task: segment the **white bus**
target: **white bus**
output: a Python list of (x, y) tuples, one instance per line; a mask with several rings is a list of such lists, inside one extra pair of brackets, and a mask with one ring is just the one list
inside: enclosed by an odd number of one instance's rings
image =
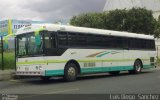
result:
[(17, 59), (16, 63), (17, 65), (16, 74), (23, 76), (36, 76), (40, 77), (45, 80), (55, 76), (62, 76), (68, 81), (72, 81), (76, 80), (77, 76), (87, 74), (104, 73), (108, 72), (113, 75), (118, 75), (122, 71), (129, 71), (129, 73), (140, 73), (142, 69), (151, 68), (155, 66), (156, 54), (154, 37), (147, 35), (115, 31), (98, 29), (77, 27), (71, 26), (60, 25), (48, 24), (42, 25), (34, 25), (22, 28), (17, 31), (17, 37), (16, 35), (17, 41), (16, 45), (17, 53)]

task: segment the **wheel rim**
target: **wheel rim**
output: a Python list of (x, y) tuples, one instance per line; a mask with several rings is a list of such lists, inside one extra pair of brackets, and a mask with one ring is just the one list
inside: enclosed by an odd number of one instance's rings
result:
[(136, 71), (139, 72), (141, 71), (141, 66), (142, 65), (138, 64), (134, 67), (136, 67)]
[(75, 76), (76, 72), (75, 73), (75, 68), (74, 67), (70, 67), (68, 70), (68, 76), (73, 77)]

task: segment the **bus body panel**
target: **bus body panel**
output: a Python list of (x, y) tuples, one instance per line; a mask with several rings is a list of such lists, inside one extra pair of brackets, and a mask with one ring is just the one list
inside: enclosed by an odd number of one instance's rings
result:
[[(152, 51), (148, 51), (124, 50), (119, 50), (101, 49), (67, 49), (65, 53), (60, 56), (48, 56), (40, 57), (18, 58), (17, 65), (17, 72), (23, 72), (25, 73), (17, 74), (19, 75), (30, 75), (29, 72), (36, 72), (37, 71), (42, 73), (38, 76), (51, 76), (64, 75), (64, 68), (68, 61), (73, 60), (77, 61), (79, 63), (80, 67), (81, 73), (96, 73), (100, 72), (119, 71), (132, 70), (133, 68), (134, 63), (136, 59), (140, 59), (141, 60), (143, 64), (143, 68), (148, 68), (152, 67), (150, 61), (150, 57), (155, 57), (155, 55), (156, 53)], [(25, 72), (28, 72), (27, 74)]]

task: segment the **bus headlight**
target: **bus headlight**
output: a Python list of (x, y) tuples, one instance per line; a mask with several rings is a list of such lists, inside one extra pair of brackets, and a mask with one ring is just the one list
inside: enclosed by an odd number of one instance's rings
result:
[(42, 66), (36, 66), (36, 70), (42, 70)]
[(42, 66), (39, 66), (39, 70), (42, 70)]

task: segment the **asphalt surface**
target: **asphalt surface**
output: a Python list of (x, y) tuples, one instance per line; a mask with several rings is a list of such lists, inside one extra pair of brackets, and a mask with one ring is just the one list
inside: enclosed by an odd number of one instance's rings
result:
[[(37, 100), (37, 99), (42, 100), (44, 100), (45, 96), (49, 98), (45, 100), (49, 100), (50, 96), (55, 96), (62, 97), (61, 99), (63, 99), (67, 100), (68, 95), (64, 95), (67, 94), (73, 94), (68, 97), (70, 97), (71, 96), (77, 98), (77, 97), (81, 100), (79, 97), (88, 97), (89, 94), (92, 97), (92, 94), (94, 98), (90, 98), (90, 99), (94, 100), (95, 99), (96, 100), (95, 95), (100, 96), (102, 96), (99, 94), (160, 94), (160, 68), (144, 71), (142, 73), (134, 75), (131, 75), (126, 72), (121, 73), (119, 76), (112, 76), (108, 74), (102, 74), (97, 76), (93, 76), (81, 77), (76, 80), (78, 81), (72, 82), (65, 82), (63, 79), (59, 78), (54, 78), (47, 82), (42, 81), (38, 78), (25, 79), (21, 80), (14, 80), (4, 81), (0, 82), (0, 94), (23, 94), (21, 95), (20, 95), (18, 100), (28, 100), (32, 99)], [(63, 96), (62, 95), (58, 94), (63, 94)]]

